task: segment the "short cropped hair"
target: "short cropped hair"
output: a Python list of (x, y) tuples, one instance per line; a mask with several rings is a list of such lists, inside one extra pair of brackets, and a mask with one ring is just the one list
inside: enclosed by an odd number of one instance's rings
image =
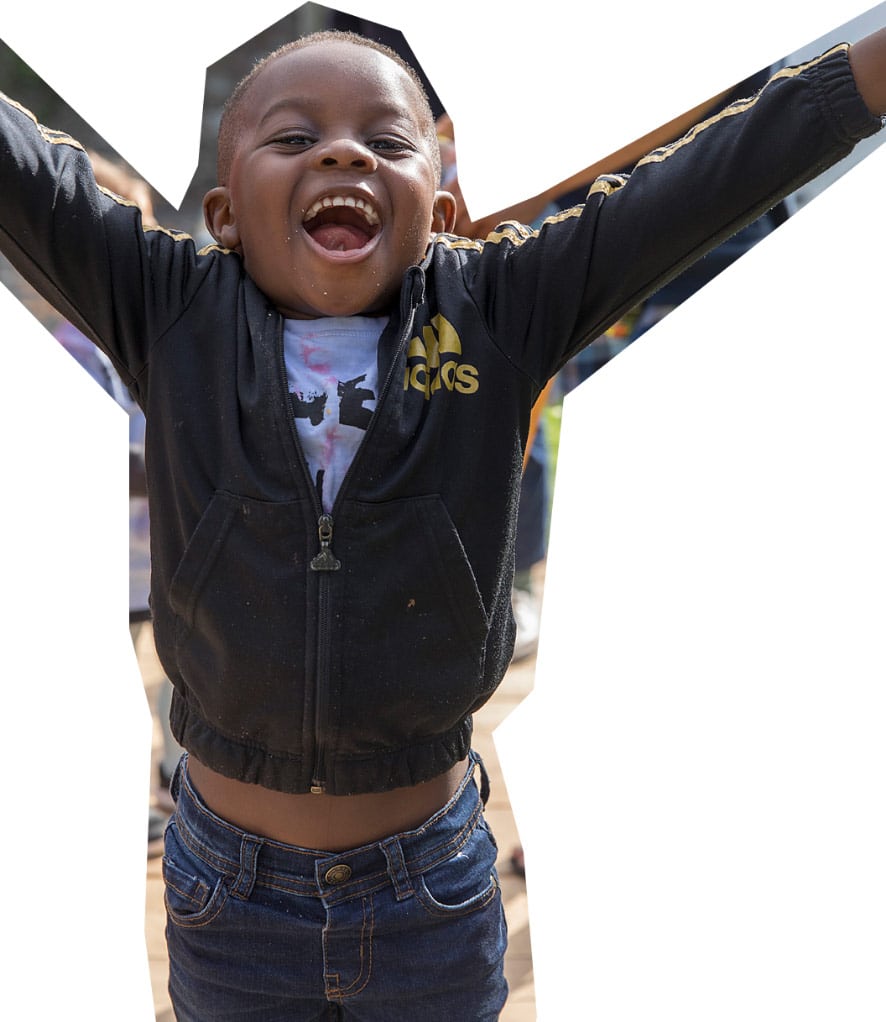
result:
[(293, 51), (328, 42), (344, 42), (374, 50), (391, 60), (407, 74), (415, 86), (419, 102), (422, 135), (430, 148), (436, 176), (440, 181), (441, 169), (440, 152), (431, 105), (421, 79), (413, 67), (393, 49), (379, 42), (352, 32), (332, 30), (312, 33), (282, 45), (258, 61), (252, 69), (237, 85), (224, 105), (219, 125), (217, 147), (217, 168), (218, 184), (226, 185), (232, 164), (238, 138), (243, 122), (244, 102), (252, 86), (260, 74), (272, 61)]

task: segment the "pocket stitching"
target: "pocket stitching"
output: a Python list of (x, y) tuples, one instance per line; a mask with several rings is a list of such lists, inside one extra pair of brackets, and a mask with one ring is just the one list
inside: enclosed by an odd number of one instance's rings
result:
[(425, 909), (431, 914), (441, 916), (466, 916), (486, 906), (493, 900), (500, 889), (499, 882), (494, 872), (490, 874), (490, 884), (480, 892), (467, 900), (457, 905), (450, 906), (436, 900), (427, 887), (423, 876), (419, 877), (416, 887), (416, 896)]
[(168, 891), (164, 891), (164, 901), (170, 921), (177, 926), (185, 928), (199, 928), (207, 925), (217, 918), (228, 900), (229, 892), (223, 877), (217, 883), (203, 909), (193, 914), (184, 914), (170, 905)]

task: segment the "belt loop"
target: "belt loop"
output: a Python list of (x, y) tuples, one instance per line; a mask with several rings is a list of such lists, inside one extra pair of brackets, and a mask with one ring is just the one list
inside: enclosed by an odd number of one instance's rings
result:
[(171, 776), (169, 787), (170, 796), (175, 804), (178, 802), (183, 773), (186, 767), (187, 755), (185, 751), (180, 758)]
[(411, 878), (407, 869), (400, 840), (395, 836), (379, 843), (387, 861), (389, 877), (394, 888), (396, 899), (401, 901), (413, 896), (414, 892)]
[(248, 900), (254, 887), (256, 876), (256, 865), (258, 854), (264, 842), (260, 839), (248, 834), (244, 834), (241, 841), (240, 856), (240, 870), (231, 888), (231, 894), (243, 900)]
[(470, 752), (470, 758), (480, 770), (480, 797), (484, 808), (487, 804), (490, 796), (490, 784), (489, 777), (481, 756), (473, 748)]

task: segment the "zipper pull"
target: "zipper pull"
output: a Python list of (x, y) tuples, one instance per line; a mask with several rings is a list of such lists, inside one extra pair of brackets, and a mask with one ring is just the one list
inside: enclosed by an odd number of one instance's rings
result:
[(340, 569), (341, 563), (335, 556), (331, 548), (331, 544), (333, 532), (333, 520), (331, 516), (324, 513), (318, 518), (318, 532), (320, 544), (320, 551), (311, 561), (311, 569), (315, 571), (335, 571)]

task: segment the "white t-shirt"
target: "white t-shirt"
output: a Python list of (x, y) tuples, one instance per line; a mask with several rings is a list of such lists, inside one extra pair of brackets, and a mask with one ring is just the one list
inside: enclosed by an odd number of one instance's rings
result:
[(378, 382), (377, 357), (378, 341), (388, 318), (354, 316), (299, 320), (286, 319), (284, 325), (284, 351), (290, 397), (297, 430), (311, 474), (320, 495), (323, 509), (330, 512), (342, 482), (364, 435), (376, 406)]

